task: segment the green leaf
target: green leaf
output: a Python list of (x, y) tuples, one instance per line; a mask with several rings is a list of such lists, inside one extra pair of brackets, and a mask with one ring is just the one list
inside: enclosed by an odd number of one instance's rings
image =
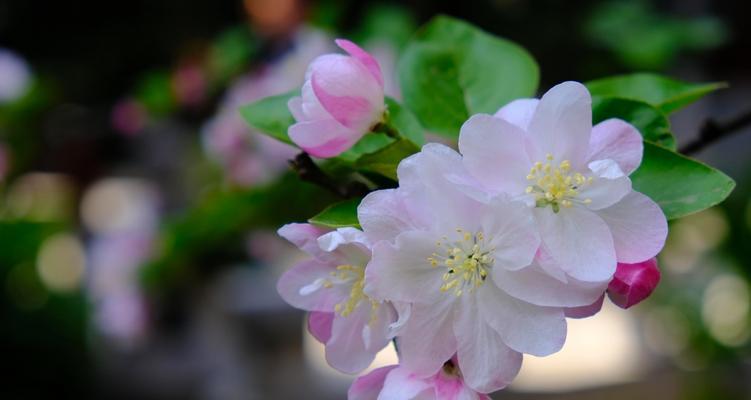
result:
[(405, 104), (414, 112), (424, 127), (431, 131), (453, 138), (457, 137), (460, 126), (474, 113), (493, 113), (513, 99), (535, 95), (539, 79), (539, 72), (537, 64), (530, 54), (518, 45), (485, 32), (465, 22), (445, 16), (438, 16), (421, 29), (409, 43), (399, 62), (398, 71)]
[(416, 153), (420, 150), (415, 144), (408, 140), (403, 139), (395, 142), (374, 153), (366, 154), (359, 158), (356, 163), (356, 168), (371, 172), (375, 172), (397, 181), (397, 176), (396, 172), (398, 164), (405, 158)]
[(287, 132), (288, 129), (295, 121), (288, 109), (287, 104), (290, 98), (300, 94), (297, 91), (287, 93), (275, 96), (267, 97), (256, 102), (240, 107), (239, 111), (247, 123), (256, 129), (265, 134), (288, 144), (293, 144), (289, 138)]
[(310, 223), (331, 228), (352, 227), (360, 228), (359, 222), (357, 216), (357, 208), (360, 203), (361, 199), (352, 199), (333, 204), (325, 209), (320, 213), (309, 219)]
[(375, 152), (387, 146), (395, 141), (395, 139), (381, 132), (372, 132), (366, 134), (349, 149), (338, 156), (339, 159), (349, 162), (354, 162), (362, 156), (362, 155)]
[(723, 173), (706, 165), (654, 144), (645, 141), (644, 154), (641, 165), (631, 176), (634, 189), (646, 195), (659, 204), (668, 219), (673, 219), (697, 212), (713, 206), (723, 201), (731, 192), (735, 185), (734, 181)]
[(593, 97), (593, 121), (595, 124), (610, 118), (618, 118), (627, 121), (639, 130), (645, 140), (651, 141), (659, 144), (672, 150), (676, 149), (675, 139), (671, 131), (669, 121), (665, 115), (656, 108), (644, 102), (619, 98), (607, 98)]
[(617, 97), (645, 102), (657, 108), (664, 113), (669, 114), (678, 110), (712, 92), (728, 86), (724, 83), (707, 83), (699, 84), (683, 82), (658, 75), (649, 73), (637, 73), (639, 74), (624, 75), (605, 78), (588, 82), (586, 85), (593, 96), (610, 97)]
[(424, 130), (415, 116), (410, 110), (404, 107), (395, 100), (387, 97), (386, 99), (386, 103), (388, 111), (388, 119), (387, 123), (397, 130), (404, 137), (412, 141), (415, 145), (420, 146), (425, 143), (425, 139)]

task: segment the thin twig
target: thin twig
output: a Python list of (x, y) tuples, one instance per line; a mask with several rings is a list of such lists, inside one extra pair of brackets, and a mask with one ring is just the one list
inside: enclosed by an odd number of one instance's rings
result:
[(290, 166), (296, 171), (299, 177), (303, 180), (320, 186), (332, 192), (338, 196), (345, 198), (364, 197), (369, 191), (368, 187), (363, 183), (355, 181), (344, 183), (337, 182), (319, 168), (307, 153), (302, 152), (293, 159), (289, 161)]
[(751, 123), (751, 109), (737, 117), (725, 123), (720, 123), (712, 119), (707, 120), (702, 127), (697, 138), (680, 149), (680, 152), (684, 154), (694, 154), (715, 142), (721, 139), (739, 131), (743, 128)]

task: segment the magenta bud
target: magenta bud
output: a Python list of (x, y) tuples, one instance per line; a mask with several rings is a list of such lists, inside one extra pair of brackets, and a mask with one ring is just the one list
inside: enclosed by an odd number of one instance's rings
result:
[(657, 266), (656, 257), (643, 262), (632, 264), (618, 263), (614, 277), (608, 287), (607, 293), (612, 302), (618, 306), (625, 309), (639, 303), (650, 295), (659, 283), (661, 274)]

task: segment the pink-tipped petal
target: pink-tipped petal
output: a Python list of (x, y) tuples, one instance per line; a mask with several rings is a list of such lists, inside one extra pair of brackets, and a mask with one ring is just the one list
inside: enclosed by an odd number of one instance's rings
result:
[(620, 201), (612, 206), (596, 212), (608, 224), (613, 237), (617, 260), (622, 263), (636, 263), (654, 257), (662, 248), (665, 242), (668, 231), (667, 221), (660, 207), (648, 197), (638, 192), (631, 192)]
[(363, 136), (366, 132), (357, 132), (346, 128), (332, 118), (328, 120), (317, 120), (313, 121), (299, 122), (291, 126), (288, 131), (290, 139), (301, 148), (313, 156), (321, 158), (328, 158), (337, 156), (347, 150)]
[(330, 255), (324, 253), (318, 244), (318, 238), (330, 230), (323, 228), (317, 226), (305, 223), (290, 223), (281, 227), (277, 232), (280, 236), (289, 241), (303, 251), (319, 259), (324, 260), (330, 259)]
[(379, 84), (383, 87), (384, 85), (383, 75), (377, 60), (370, 54), (349, 40), (343, 39), (338, 39), (334, 41), (338, 46), (364, 65)]
[(494, 116), (502, 119), (520, 128), (522, 131), (527, 132), (530, 122), (539, 103), (539, 99), (530, 98), (528, 99), (518, 99), (511, 102), (504, 106), (495, 113)]
[(330, 312), (319, 312), (313, 311), (308, 316), (308, 329), (312, 336), (321, 343), (327, 343), (331, 336), (332, 325), (335, 314)]
[(311, 82), (313, 90), (319, 102), (331, 116), (345, 127), (356, 130), (368, 130), (373, 119), (373, 107), (366, 98), (343, 95), (339, 96), (331, 94), (320, 84), (320, 74), (314, 72), (311, 78)]
[(603, 306), (604, 294), (598, 298), (598, 300), (591, 304), (586, 306), (570, 308), (566, 308), (564, 311), (566, 317), (578, 319), (585, 318), (592, 316), (599, 312)]
[(392, 365), (376, 369), (365, 375), (358, 377), (349, 388), (347, 396), (348, 400), (377, 400), (383, 388), (386, 377), (391, 371), (398, 367), (398, 365)]
[(640, 165), (643, 152), (643, 142), (642, 137), (636, 128), (624, 121), (619, 119), (609, 119), (594, 126), (589, 143), (589, 152), (587, 158), (588, 162), (607, 159), (615, 160), (625, 174), (629, 175)]
[(608, 295), (612, 302), (620, 307), (625, 309), (637, 304), (649, 296), (659, 283), (661, 275), (657, 265), (657, 259), (653, 258), (643, 262), (634, 264), (629, 264), (619, 263), (614, 277), (608, 287)]

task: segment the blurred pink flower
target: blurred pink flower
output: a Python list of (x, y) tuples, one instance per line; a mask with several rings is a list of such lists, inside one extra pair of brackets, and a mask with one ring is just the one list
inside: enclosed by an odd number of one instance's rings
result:
[(228, 90), (223, 99), (215, 116), (203, 126), (203, 138), (206, 151), (223, 166), (230, 182), (243, 186), (249, 186), (265, 182), (277, 176), (288, 168), (287, 161), (299, 151), (293, 147), (252, 130), (242, 118), (238, 111), (240, 107), (266, 97), (280, 94), (289, 91), (302, 84), (305, 68), (316, 57), (330, 50), (329, 38), (319, 31), (309, 28), (302, 28), (294, 37), (294, 47), (278, 61), (262, 67), (255, 71), (237, 79)]
[(641, 302), (651, 294), (659, 283), (661, 275), (657, 265), (656, 257), (643, 262), (632, 264), (619, 263), (614, 278), (609, 284), (607, 293), (612, 302), (622, 308), (626, 309)]
[(24, 59), (12, 51), (0, 48), (0, 104), (17, 100), (27, 92), (31, 81), (31, 73), (27, 64)]
[(353, 228), (343, 228), (326, 233), (319, 228), (308, 224), (287, 224), (279, 230), (279, 234), (312, 256), (310, 260), (304, 261), (285, 273), (278, 282), (277, 289), (284, 300), (295, 307), (312, 312), (309, 322), (311, 330), (315, 337), (326, 344), (326, 359), (331, 366), (344, 373), (355, 374), (368, 367), (377, 353), (390, 342), (389, 328), (396, 316), (393, 307), (388, 303), (376, 301), (363, 292), (365, 267), (370, 258), (369, 244), (362, 232)]
[(207, 93), (207, 83), (205, 74), (200, 65), (193, 63), (188, 63), (178, 68), (173, 74), (171, 78), (171, 85), (178, 103), (184, 106), (196, 106), (200, 104), (205, 100)]
[(445, 363), (443, 367), (436, 374), (426, 378), (422, 378), (410, 372), (402, 366), (394, 365), (380, 368), (356, 379), (348, 391), (348, 400), (463, 400), (489, 400), (490, 398), (486, 395), (475, 391), (465, 384), (456, 362), (452, 360)]
[(141, 132), (147, 122), (148, 114), (144, 106), (135, 99), (127, 98), (116, 103), (112, 110), (110, 118), (112, 127), (117, 131), (128, 136), (134, 136)]
[(633, 190), (628, 176), (641, 164), (643, 146), (641, 135), (633, 126), (619, 119), (606, 120), (592, 127), (591, 97), (587, 89), (578, 82), (565, 82), (552, 88), (540, 99), (524, 99), (514, 101), (500, 109), (495, 115), (474, 115), (461, 128), (459, 144), (465, 166), (486, 196), (503, 193), (525, 200), (532, 208), (542, 240), (539, 262), (546, 272), (564, 281), (569, 278), (590, 282), (609, 282), (616, 270), (617, 262), (627, 263), (638, 262), (655, 256), (663, 247), (667, 233), (666, 218), (658, 205), (648, 197)]
[(336, 44), (350, 55), (328, 54), (319, 57), (311, 63), (306, 74), (306, 81), (302, 88), (302, 96), (289, 99), (289, 109), (298, 122), (289, 128), (290, 139), (313, 156), (325, 158), (335, 156), (347, 150), (382, 119), (385, 110), (384, 97), (384, 82), (381, 70), (375, 58), (350, 41), (338, 39)]

